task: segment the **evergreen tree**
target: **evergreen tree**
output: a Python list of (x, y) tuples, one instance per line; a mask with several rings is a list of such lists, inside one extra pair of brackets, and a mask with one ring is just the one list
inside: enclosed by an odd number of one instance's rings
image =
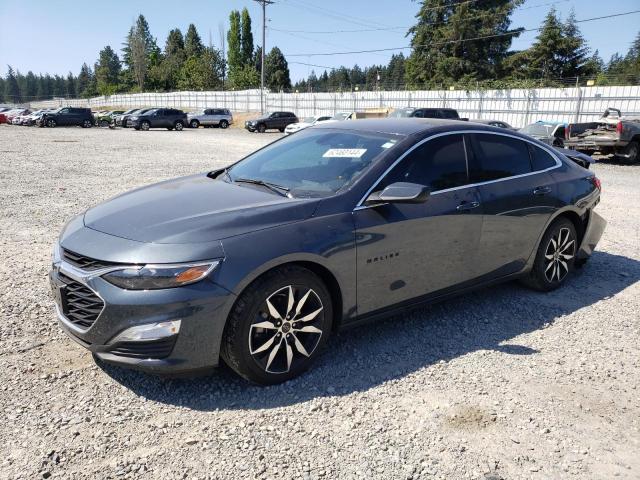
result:
[(256, 71), (260, 73), (261, 72), (262, 60), (262, 47), (258, 46), (255, 51), (254, 58), (254, 64)]
[(28, 71), (28, 72), (25, 78), (23, 95), (27, 101), (31, 101), (35, 99), (37, 95), (37, 78), (32, 71)]
[(279, 48), (274, 47), (265, 58), (265, 84), (270, 90), (277, 91), (286, 90), (291, 88), (290, 74), (287, 61)]
[(187, 58), (193, 56), (197, 57), (201, 55), (204, 51), (204, 46), (194, 24), (190, 24), (187, 31), (184, 42), (184, 47)]
[(73, 72), (69, 72), (66, 79), (66, 94), (68, 98), (76, 98), (78, 95), (77, 90), (76, 79), (72, 73)]
[(53, 79), (53, 95), (56, 97), (66, 97), (66, 83), (64, 77), (56, 74)]
[(241, 47), (241, 28), (240, 13), (235, 10), (231, 11), (229, 19), (230, 25), (227, 35), (227, 56), (228, 74), (230, 81), (232, 77), (239, 77), (238, 72), (243, 68), (243, 61)]
[(561, 44), (560, 55), (560, 59), (562, 63), (561, 74), (562, 78), (571, 77), (577, 77), (586, 73), (585, 66), (589, 60), (589, 49), (577, 25), (574, 11), (572, 10), (562, 28), (563, 38)]
[(211, 47), (207, 47), (199, 56), (190, 56), (185, 62), (180, 73), (180, 77), (178, 83), (178, 88), (189, 90), (200, 90), (217, 89), (222, 87), (222, 78), (224, 66), (224, 60), (220, 51)]
[(461, 80), (465, 81), (495, 78), (501, 74), (501, 64), (506, 57), (512, 40), (516, 34), (470, 41), (459, 41), (463, 39), (505, 34), (510, 31), (510, 14), (525, 0), (486, 0), (482, 2), (460, 2), (456, 0), (424, 0), (417, 16), (419, 22), (408, 31), (413, 35), (411, 42), (413, 50), (406, 64), (406, 81), (414, 85), (441, 86)]
[(83, 98), (87, 98), (91, 96), (92, 90), (93, 75), (91, 70), (89, 66), (85, 63), (82, 64), (81, 70), (78, 76), (77, 83), (77, 94)]
[(120, 59), (110, 46), (107, 46), (99, 52), (99, 59), (95, 70), (95, 74), (98, 93), (102, 95), (110, 95), (118, 91), (119, 83), (120, 79), (121, 65)]
[(12, 67), (8, 65), (8, 71), (7, 76), (5, 81), (4, 96), (7, 102), (16, 103), (22, 103), (22, 98), (21, 93), (15, 73)]
[(247, 9), (248, 8), (243, 8), (241, 16), (241, 62), (244, 66), (250, 64), (254, 58), (254, 43), (252, 31), (251, 18)]
[(4, 103), (5, 101), (5, 80), (1, 75), (0, 77), (0, 103)]
[(139, 89), (144, 90), (145, 82), (150, 65), (151, 56), (158, 50), (155, 38), (152, 37), (147, 21), (143, 15), (139, 15), (134, 26), (129, 33), (124, 50), (125, 57), (132, 72), (135, 81)]

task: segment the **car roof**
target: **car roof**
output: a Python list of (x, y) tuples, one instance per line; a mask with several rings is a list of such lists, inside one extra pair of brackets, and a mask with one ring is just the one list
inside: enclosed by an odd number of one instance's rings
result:
[[(469, 122), (460, 120), (438, 119), (406, 118), (380, 118), (378, 119), (362, 119), (342, 122), (322, 123), (316, 125), (312, 128), (322, 128), (348, 130), (376, 133), (387, 133), (403, 135), (410, 135), (440, 128), (444, 130), (449, 129), (469, 129)], [(499, 132), (504, 130), (484, 125), (479, 128), (494, 130)]]

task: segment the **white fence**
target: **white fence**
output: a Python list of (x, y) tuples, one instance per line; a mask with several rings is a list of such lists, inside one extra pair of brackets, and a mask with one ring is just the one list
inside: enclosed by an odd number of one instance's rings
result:
[[(318, 114), (333, 114), (340, 111), (352, 111), (384, 107), (445, 107), (457, 109), (462, 117), (503, 120), (517, 127), (542, 119), (567, 122), (591, 121), (598, 118), (607, 107), (619, 108), (625, 115), (640, 116), (640, 86), (602, 86), (555, 89), (521, 89), (470, 91), (368, 91), (321, 93), (265, 93), (265, 111), (279, 110), (292, 111), (300, 117)], [(122, 94), (84, 99), (63, 99), (31, 103), (32, 107), (44, 108), (61, 106), (116, 107), (125, 108), (163, 106), (192, 110), (202, 107), (215, 107), (228, 108), (234, 112), (260, 112), (260, 90), (248, 90), (246, 91), (190, 92)]]

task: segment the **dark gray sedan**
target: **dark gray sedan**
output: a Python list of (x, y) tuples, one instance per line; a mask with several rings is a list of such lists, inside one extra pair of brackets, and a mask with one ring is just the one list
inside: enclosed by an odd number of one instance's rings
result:
[(606, 224), (594, 210), (600, 199), (600, 183), (596, 176), (562, 153), (530, 137), (494, 127), (445, 120), (387, 119), (321, 124), (272, 143), (226, 169), (175, 179), (129, 192), (90, 209), (67, 224), (54, 248), (50, 278), (60, 325), (68, 335), (103, 361), (162, 374), (193, 372), (217, 366), (222, 359), (242, 377), (261, 384), (273, 384), (297, 376), (313, 363), (332, 332), (497, 282), (518, 279), (543, 292), (559, 288), (592, 253)]

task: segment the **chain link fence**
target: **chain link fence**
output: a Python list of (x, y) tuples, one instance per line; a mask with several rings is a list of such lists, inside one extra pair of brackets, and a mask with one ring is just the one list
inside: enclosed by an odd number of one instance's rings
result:
[[(619, 108), (626, 116), (640, 116), (640, 86), (595, 86), (591, 87), (492, 90), (362, 91), (317, 93), (280, 93), (264, 92), (265, 111), (281, 110), (294, 112), (298, 117), (385, 108), (420, 107), (443, 107), (456, 109), (462, 118), (477, 119), (491, 119), (504, 121), (516, 127), (520, 127), (538, 120), (568, 122), (595, 121), (607, 107)], [(191, 91), (160, 93), (121, 94), (83, 99), (61, 99), (33, 102), (31, 108), (47, 108), (70, 106), (97, 108), (174, 107), (189, 111), (207, 107), (229, 108), (233, 112), (260, 112), (260, 90), (197, 92)]]

